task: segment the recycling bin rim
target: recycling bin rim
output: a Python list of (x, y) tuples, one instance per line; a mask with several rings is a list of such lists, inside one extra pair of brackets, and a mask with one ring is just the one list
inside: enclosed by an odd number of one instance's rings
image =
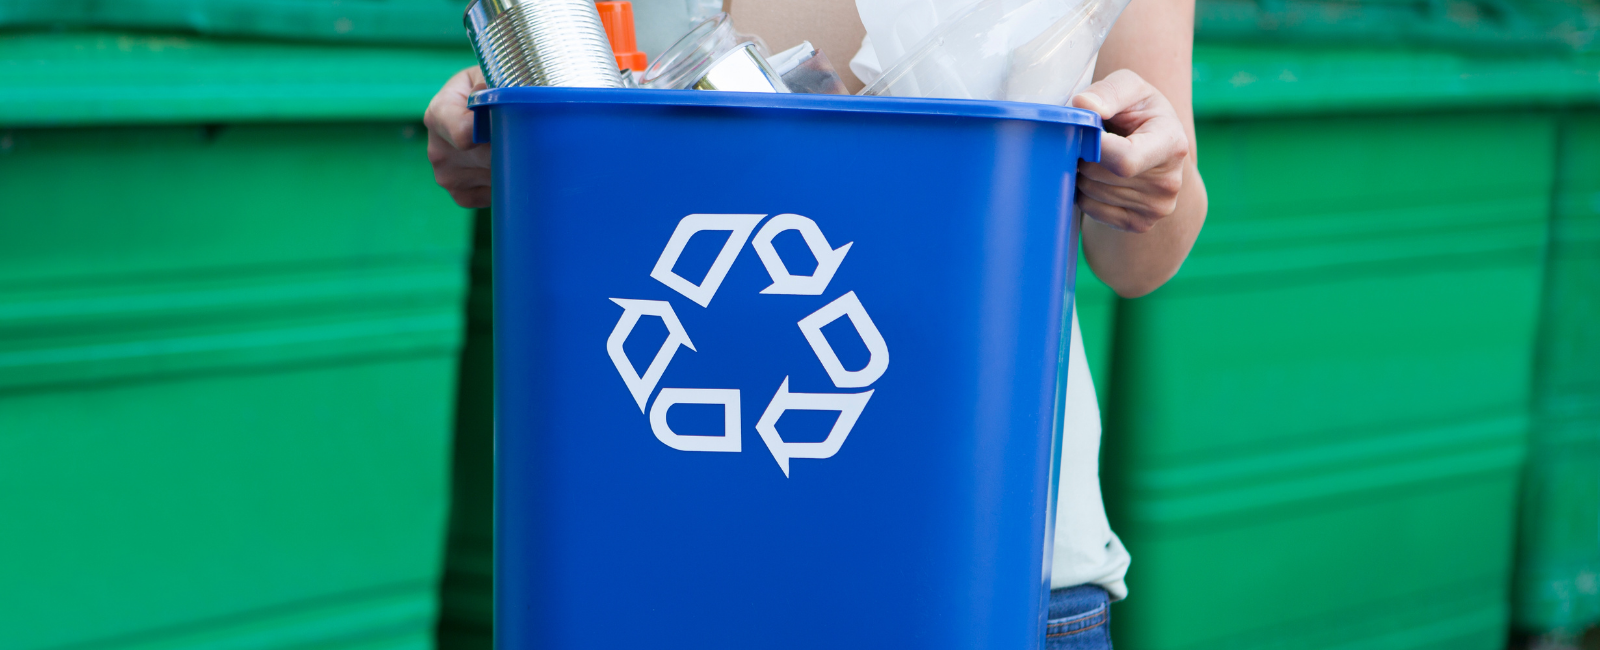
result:
[(754, 93), (723, 91), (570, 88), (562, 87), (509, 87), (481, 90), (470, 96), (468, 104), (475, 112), (474, 141), (480, 143), (490, 142), (490, 126), (483, 109), (506, 104), (628, 104), (658, 106), (713, 107), (796, 110), (801, 111), (941, 116), (1017, 120), (1086, 127), (1079, 158), (1091, 162), (1099, 162), (1102, 122), (1099, 114), (1083, 109), (1022, 102), (782, 93)]

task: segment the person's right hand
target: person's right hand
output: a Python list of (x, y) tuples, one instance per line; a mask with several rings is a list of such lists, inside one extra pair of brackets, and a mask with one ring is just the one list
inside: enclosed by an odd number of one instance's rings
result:
[(474, 66), (463, 70), (451, 77), (431, 101), (424, 117), (424, 123), (429, 133), (428, 158), (433, 167), (436, 182), (448, 192), (456, 203), (469, 209), (490, 206), (490, 145), (473, 143), (473, 112), (467, 108), (467, 99), (472, 92), (486, 88), (480, 68)]
[(1079, 205), (1085, 215), (1116, 230), (1132, 233), (1147, 233), (1160, 221), (1174, 214), (1190, 163), (1191, 145), (1183, 122), (1171, 102), (1153, 85), (1132, 70), (1122, 69), (1113, 72), (1072, 98), (1071, 106), (1100, 113), (1105, 129), (1101, 143), (1101, 161), (1080, 163), (1077, 182)]

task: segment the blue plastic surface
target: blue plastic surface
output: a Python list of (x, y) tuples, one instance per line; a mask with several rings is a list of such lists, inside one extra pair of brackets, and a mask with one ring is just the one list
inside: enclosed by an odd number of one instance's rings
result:
[(1076, 235), (1070, 211), (1076, 159), (1098, 154), (1099, 119), (1075, 109), (991, 102), (695, 92), (520, 88), (485, 91), (474, 98), (482, 137), (492, 133), (497, 357), (496, 627), (501, 650), (592, 648), (1031, 648), (1042, 641), (1047, 590), (1053, 436)]

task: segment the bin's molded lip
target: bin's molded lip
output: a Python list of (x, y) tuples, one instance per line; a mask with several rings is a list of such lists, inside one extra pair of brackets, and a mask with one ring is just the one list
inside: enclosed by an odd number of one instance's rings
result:
[(1089, 127), (1098, 130), (1102, 128), (1101, 118), (1094, 112), (1075, 108), (1020, 102), (835, 95), (681, 90), (572, 88), (560, 87), (509, 87), (480, 90), (469, 99), (469, 106), (474, 109), (507, 104), (629, 104), (667, 106), (692, 106), (789, 109), (810, 111), (950, 116), (1022, 120)]

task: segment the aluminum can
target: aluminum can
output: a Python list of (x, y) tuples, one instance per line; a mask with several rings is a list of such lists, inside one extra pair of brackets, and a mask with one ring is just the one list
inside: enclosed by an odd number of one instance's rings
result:
[(546, 86), (621, 88), (623, 83), (599, 14), (591, 0), (475, 0), (465, 12), (464, 25), (478, 57), (488, 87)]

